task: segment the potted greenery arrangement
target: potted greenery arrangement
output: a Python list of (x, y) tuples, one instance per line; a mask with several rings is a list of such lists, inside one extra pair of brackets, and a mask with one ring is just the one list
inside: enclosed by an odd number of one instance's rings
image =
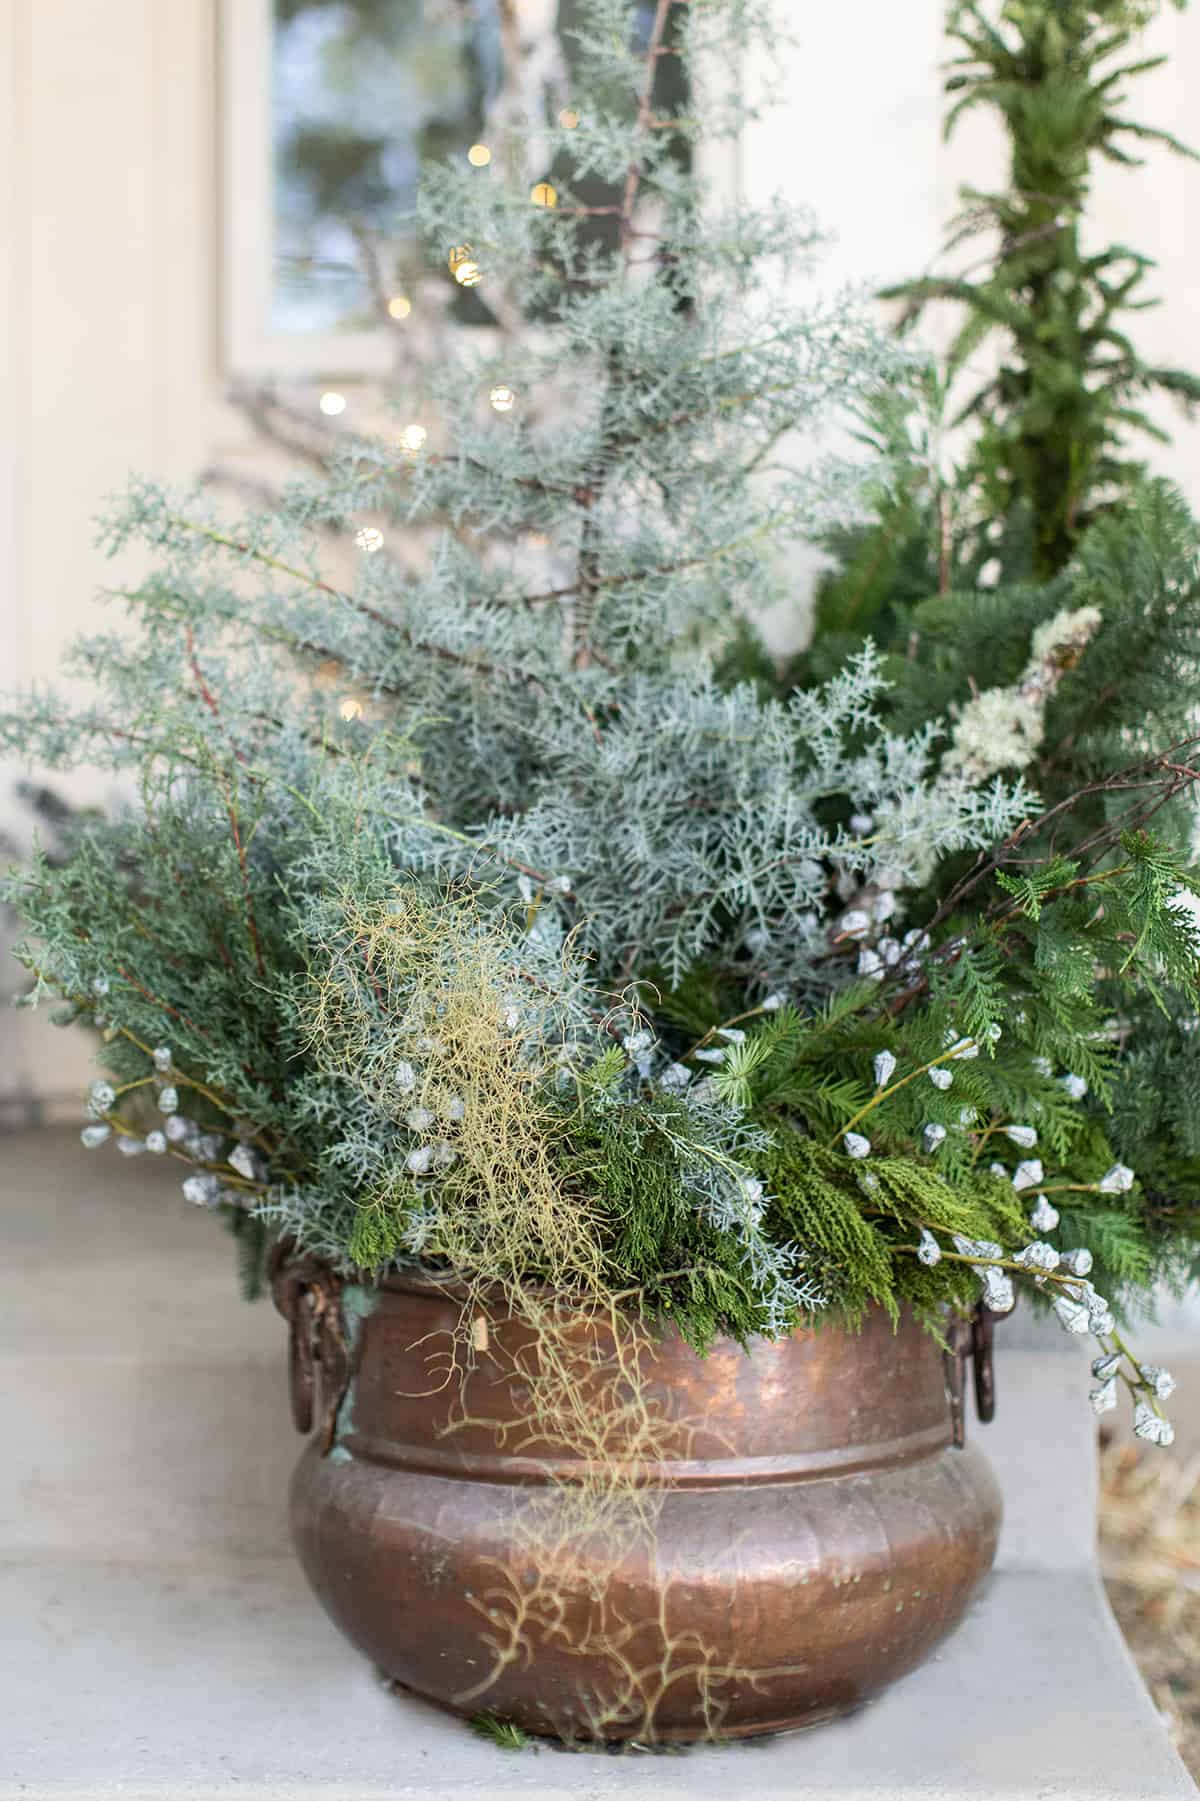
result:
[[(137, 484), (109, 531), (153, 551), (151, 572), (127, 592), (135, 629), (81, 647), (91, 698), (76, 710), (36, 696), (5, 717), (4, 736), (47, 763), (101, 762), (137, 777), (138, 806), (81, 832), (68, 860), (15, 875), (34, 989), (103, 1033), (106, 1074), (92, 1086), (84, 1144), (178, 1159), (186, 1198), (227, 1215), (253, 1283), (265, 1265), (291, 1329), (296, 1423), (313, 1432), (292, 1495), (297, 1548), (325, 1606), (395, 1681), (500, 1728), (595, 1740), (730, 1737), (827, 1718), (909, 1668), (951, 1628), (992, 1561), (1000, 1502), (981, 1456), (961, 1441), (961, 1357), (1022, 1289), (1095, 1345), (1093, 1405), (1130, 1391), (1141, 1436), (1168, 1443), (1168, 1374), (1141, 1366), (1118, 1330), (1118, 1309), (1154, 1279), (1156, 1248), (1133, 1154), (1114, 1150), (1103, 1113), (1126, 1041), (1112, 1017), (1165, 985), (1195, 1007), (1198, 933), (1177, 897), (1192, 883), (1182, 853), (1148, 825), (1195, 777), (1177, 748), (1138, 753), (1108, 782), (1112, 813), (1070, 835), (1077, 798), (1043, 806), (1013, 756), (999, 772), (955, 729), (891, 730), (880, 657), (864, 647), (819, 686), (778, 697), (718, 676), (740, 603), (786, 588), (785, 545), (859, 503), (850, 471), (790, 472), (784, 435), (895, 373), (895, 357), (853, 310), (781, 305), (781, 273), (810, 254), (812, 231), (776, 210), (714, 215), (691, 166), (696, 139), (739, 129), (749, 102), (702, 90), (765, 24), (741, 0), (661, 1), (640, 40), (626, 0), (595, 0), (579, 33), (580, 89), (552, 127), (513, 137), (489, 163), (433, 171), (423, 217), (451, 277), (534, 321), (522, 358), (464, 360), (444, 373), (440, 425), (410, 422), (390, 445), (351, 438), (330, 479), (293, 489), (280, 511), (230, 524), (198, 503)], [(1096, 625), (1081, 606), (1053, 618), (1028, 651), (1050, 693)], [(404, 527), (436, 511), (451, 523), (431, 558), (406, 562)], [(339, 527), (358, 555), (347, 580), (316, 558), (314, 528)], [(689, 110), (661, 114), (655, 73), (670, 59), (686, 70)]]

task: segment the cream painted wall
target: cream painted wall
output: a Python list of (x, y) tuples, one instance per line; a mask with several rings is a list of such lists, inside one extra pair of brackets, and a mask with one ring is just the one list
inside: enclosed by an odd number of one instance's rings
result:
[[(0, 241), (3, 245), (0, 330), (0, 683), (4, 688), (52, 677), (67, 641), (102, 618), (93, 605), (94, 590), (116, 574), (93, 550), (91, 523), (105, 495), (120, 487), (131, 467), (179, 479), (195, 473), (219, 446), (246, 436), (239, 419), (222, 405), (216, 330), (216, 148), (215, 33), (213, 0), (0, 0)], [(27, 1013), (0, 1020), (0, 1095), (78, 1091), (87, 1046)], [(20, 830), (24, 823), (4, 779), (0, 824)], [(107, 783), (80, 777), (73, 792), (99, 799)], [(17, 972), (11, 964), (0, 976), (0, 993), (11, 992)]]
[(88, 524), (102, 495), (120, 484), (129, 466), (185, 477), (234, 426), (220, 403), (214, 314), (216, 172), (212, 0), (4, 0), (1, 46), (10, 101), (3, 124), (6, 278), (3, 328), (9, 468), (3, 503), (9, 517), (0, 545), (7, 603), (0, 618), (7, 669), (22, 680), (50, 674), (63, 644), (87, 616), (98, 572)]
[[(0, 688), (52, 676), (66, 641), (97, 619), (93, 591), (114, 574), (92, 548), (90, 519), (131, 468), (183, 480), (214, 460), (254, 461), (242, 419), (224, 404), (219, 345), (217, 0), (0, 0)], [(942, 0), (845, 0), (838, 9), (791, 2), (798, 47), (778, 59), (785, 105), (757, 126), (740, 153), (740, 181), (752, 197), (780, 189), (811, 203), (839, 235), (829, 263), (830, 280), (880, 281), (917, 271), (933, 258), (960, 179), (986, 184), (998, 166), (995, 138), (973, 127), (946, 152), (939, 139)], [(1164, 358), (1200, 368), (1200, 237), (1188, 227), (1200, 209), (1200, 168), (1155, 154), (1146, 170), (1105, 176), (1098, 207), (1100, 229), (1128, 237), (1161, 260), (1158, 285), (1167, 303), (1143, 322), (1144, 339)], [(84, 1077), (85, 1046), (25, 1013), (0, 1019), (0, 1096), (73, 1094)], [(1138, 106), (1168, 129), (1197, 136), (1193, 99), (1200, 73), (1200, 9), (1160, 19), (1150, 41), (1172, 54), (1171, 67), (1144, 84)], [(1200, 427), (1185, 427), (1158, 461), (1200, 502)], [(0, 772), (0, 826), (17, 824), (9, 772)], [(79, 778), (74, 792), (102, 796), (106, 784)]]

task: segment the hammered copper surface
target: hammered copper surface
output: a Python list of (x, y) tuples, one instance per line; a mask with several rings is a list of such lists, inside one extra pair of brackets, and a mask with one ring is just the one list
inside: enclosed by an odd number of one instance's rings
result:
[[(322, 1397), (327, 1429), (313, 1435), (292, 1484), (294, 1542), (317, 1596), (346, 1635), (398, 1684), (460, 1713), (485, 1713), (564, 1738), (683, 1740), (754, 1733), (811, 1723), (852, 1708), (923, 1660), (956, 1623), (994, 1559), (1001, 1500), (987, 1465), (974, 1447), (955, 1448), (941, 1351), (908, 1317), (896, 1332), (879, 1312), (856, 1334), (830, 1327), (745, 1351), (725, 1340), (701, 1360), (672, 1334), (643, 1358), (643, 1382), (680, 1425), (671, 1456), (642, 1474), (660, 1503), (654, 1532), (614, 1546), (570, 1538), (569, 1578), (556, 1577), (556, 1605), (523, 1613), (523, 1597), (545, 1591), (536, 1544), (555, 1541), (554, 1520), (578, 1493), (579, 1467), (510, 1431), (521, 1414), (520, 1382), (497, 1375), (529, 1342), (511, 1319), (489, 1320), (486, 1349), (465, 1385), (446, 1380), (445, 1351), (460, 1321), (460, 1302), (429, 1284), (395, 1277), (379, 1290), (345, 1289), (308, 1266), (280, 1304), (302, 1302), (305, 1380), (310, 1353), (333, 1386)], [(473, 1423), (448, 1429), (458, 1399), (464, 1398)]]

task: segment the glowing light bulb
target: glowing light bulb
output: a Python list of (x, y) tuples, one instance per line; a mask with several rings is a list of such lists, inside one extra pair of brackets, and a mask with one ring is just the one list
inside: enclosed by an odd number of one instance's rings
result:
[(387, 310), (391, 318), (400, 321), (408, 318), (412, 311), (412, 302), (406, 295), (396, 295), (389, 299), (387, 306)]
[(489, 397), (490, 403), (494, 410), (500, 413), (505, 413), (512, 410), (516, 399), (514, 391), (507, 384), (497, 384), (491, 388)]
[(480, 283), (482, 272), (470, 245), (459, 245), (450, 250), (448, 258), (448, 266), (456, 281), (464, 287), (472, 287)]
[(556, 189), (549, 181), (540, 181), (533, 186), (530, 197), (533, 204), (540, 207), (551, 209), (557, 206), (558, 200), (558, 194)]
[(361, 701), (351, 698), (346, 698), (340, 704), (339, 711), (341, 718), (346, 721), (351, 721), (362, 716), (363, 708)]
[(373, 554), (381, 548), (383, 543), (383, 534), (377, 527), (363, 527), (355, 533), (355, 542), (359, 549), (368, 554)]
[(492, 156), (491, 150), (486, 144), (476, 143), (471, 146), (467, 153), (468, 160), (474, 167), (485, 167), (490, 163)]
[(327, 391), (320, 396), (319, 406), (322, 413), (331, 417), (339, 415), (345, 410), (347, 402), (344, 395), (335, 391)]
[(564, 108), (559, 112), (558, 119), (560, 126), (566, 129), (574, 129), (580, 124), (580, 115), (574, 108)]
[(423, 425), (414, 422), (403, 427), (398, 436), (398, 446), (404, 454), (415, 457), (424, 447), (428, 435), (427, 430)]

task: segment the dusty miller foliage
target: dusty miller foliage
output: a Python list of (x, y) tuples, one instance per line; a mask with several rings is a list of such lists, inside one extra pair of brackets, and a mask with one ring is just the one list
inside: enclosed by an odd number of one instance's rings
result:
[[(283, 1230), (345, 1268), (420, 1256), (510, 1285), (537, 1274), (636, 1297), (704, 1343), (718, 1330), (780, 1332), (800, 1316), (909, 1299), (930, 1319), (1022, 1256), (1031, 1228), (1007, 1125), (1052, 1151), (1062, 1189), (1097, 1219), (1113, 1284), (1145, 1282), (1152, 1266), (1129, 1183), (1061, 1081), (1103, 1089), (1108, 1060), (1098, 983), (1120, 956), (1125, 984), (1195, 967), (1194, 934), (1168, 904), (1181, 871), (1147, 838), (1102, 876), (1137, 950), (1101, 933), (1076, 895), (1093, 877), (1085, 858), (981, 917), (941, 909), (927, 930), (905, 910), (947, 859), (1016, 843), (1038, 801), (1019, 770), (981, 780), (951, 765), (939, 721), (891, 730), (879, 657), (867, 644), (818, 687), (778, 697), (720, 674), (735, 613), (786, 588), (788, 545), (858, 505), (858, 477), (834, 465), (792, 467), (787, 439), (890, 375), (895, 361), (852, 305), (790, 299), (816, 243), (811, 225), (778, 207), (720, 213), (689, 165), (702, 109), (707, 137), (736, 132), (749, 106), (711, 83), (769, 22), (749, 0), (658, 7), (651, 53), (670, 17), (697, 101), (696, 116), (659, 120), (649, 56), (625, 0), (595, 0), (580, 41), (580, 125), (514, 134), (489, 170), (433, 169), (420, 205), (433, 258), (461, 250), (536, 326), (500, 366), (467, 351), (444, 373), (441, 420), (423, 445), (351, 442), (329, 479), (294, 487), (277, 510), (232, 521), (150, 483), (135, 483), (105, 527), (110, 550), (139, 553), (149, 573), (121, 591), (131, 623), (76, 648), (86, 702), (36, 694), (3, 717), (3, 741), (51, 767), (98, 763), (130, 784), (130, 808), (85, 832), (64, 868), (41, 862), (14, 880), (36, 986), (103, 1030), (111, 1079), (93, 1089), (90, 1135), (183, 1158), (189, 1198), (227, 1209), (250, 1255)], [(547, 1210), (510, 1215), (472, 1202), (480, 1183), (499, 1195), (494, 1135), (467, 1132), (471, 1108), (512, 1081), (547, 1157)], [(395, 921), (444, 920), (447, 956), (479, 956), (475, 1024), (457, 1035), (413, 1002)], [(572, 185), (596, 175), (622, 195), (600, 236)], [(1048, 1289), (1108, 1331), (1107, 1302), (1051, 1269)], [(538, 1223), (566, 1208), (579, 1223), (565, 1264)], [(498, 415), (487, 402), (497, 381), (554, 405)], [(406, 534), (432, 515), (450, 522), (429, 555), (406, 555)], [(470, 1062), (479, 1020), (513, 1055)], [(331, 528), (344, 534), (351, 573), (340, 576), (321, 554)], [(512, 1187), (519, 1190), (530, 1142), (513, 1129)], [(552, 166), (557, 205), (529, 198)]]

